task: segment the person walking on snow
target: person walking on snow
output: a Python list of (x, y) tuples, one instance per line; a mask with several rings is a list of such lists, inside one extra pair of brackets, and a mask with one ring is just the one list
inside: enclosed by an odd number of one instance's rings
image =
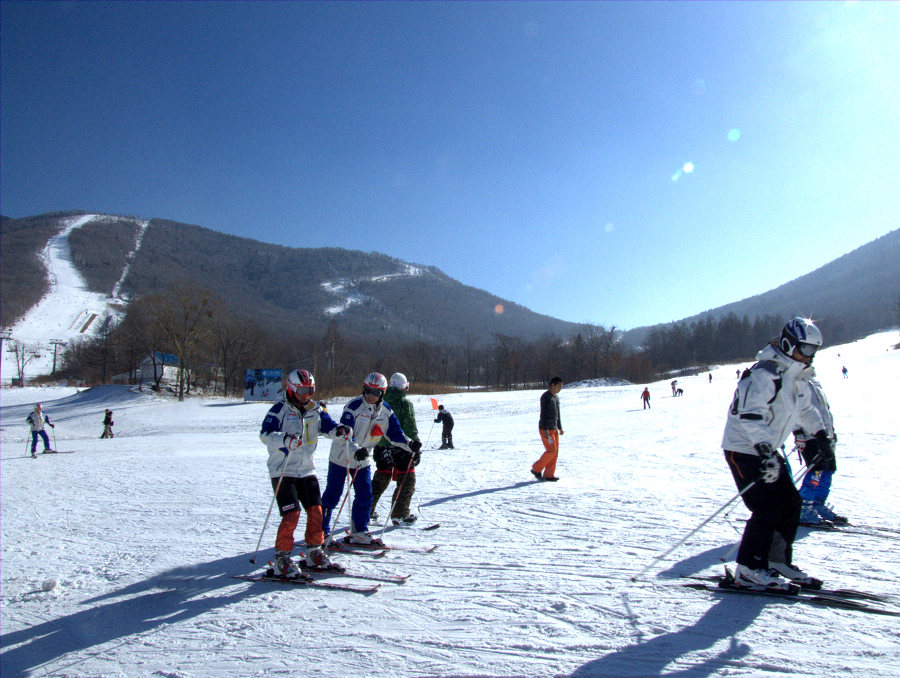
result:
[(452, 432), (454, 425), (454, 421), (450, 412), (443, 405), (439, 405), (437, 417), (435, 418), (434, 423), (442, 423), (442, 445), (437, 449), (455, 449), (453, 443), (452, 436)]
[(380, 539), (372, 537), (368, 530), (372, 500), (371, 464), (370, 451), (383, 437), (394, 446), (401, 448), (414, 454), (421, 449), (421, 443), (406, 437), (400, 424), (390, 407), (383, 401), (388, 385), (386, 378), (380, 373), (372, 372), (364, 380), (362, 395), (351, 400), (345, 405), (341, 418), (341, 424), (348, 426), (352, 431), (353, 441), (332, 441), (326, 488), (322, 495), (323, 517), (322, 523), (324, 534), (329, 534), (332, 511), (340, 501), (345, 479), (350, 476), (355, 496), (351, 508), (350, 535), (345, 539), (348, 543), (384, 545)]
[[(393, 480), (397, 485), (392, 497), (392, 509), (390, 517), (395, 524), (416, 522), (417, 516), (409, 511), (416, 484), (416, 470), (421, 458), (421, 451), (409, 452), (400, 447), (394, 446), (383, 438), (374, 449), (373, 457), (377, 469), (372, 477), (372, 486), (373, 498), (370, 516), (373, 521), (377, 516), (375, 509), (381, 496)], [(413, 405), (406, 396), (409, 386), (407, 378), (401, 373), (394, 373), (390, 379), (390, 384), (384, 396), (384, 402), (389, 405), (396, 416), (406, 436), (414, 442), (419, 442), (418, 433)]]
[(815, 379), (810, 379), (809, 383), (813, 406), (817, 409), (825, 425), (824, 431), (828, 439), (823, 446), (814, 433), (804, 431), (800, 429), (794, 431), (795, 443), (807, 469), (799, 490), (802, 503), (800, 524), (820, 524), (826, 521), (836, 524), (848, 524), (847, 518), (837, 514), (825, 503), (830, 492), (833, 474), (836, 470), (836, 460), (834, 452), (837, 440), (832, 415), (821, 384)]
[(800, 585), (821, 587), (821, 582), (809, 576), (793, 563), (793, 545), (800, 519), (801, 499), (782, 458), (776, 451), (794, 430), (815, 431), (820, 453), (827, 457), (833, 454), (822, 417), (812, 402), (809, 381), (815, 373), (811, 363), (816, 352), (823, 342), (821, 333), (809, 318), (795, 317), (784, 326), (780, 338), (776, 338), (756, 355), (757, 362), (742, 374), (728, 413), (722, 443), (725, 458), (741, 496), (751, 515), (745, 527), (736, 560), (735, 583), (744, 587), (786, 589), (790, 586), (782, 577)]
[(50, 421), (49, 416), (43, 413), (41, 403), (36, 403), (33, 410), (26, 419), (30, 426), (32, 439), (31, 452), (31, 457), (36, 458), (36, 452), (38, 436), (42, 438), (45, 453), (52, 451), (49, 443), (49, 439), (45, 429), (45, 424), (55, 429), (55, 425)]
[(671, 386), (673, 398), (676, 394), (677, 383), (677, 379), (671, 382)]
[(641, 399), (643, 400), (643, 409), (651, 409), (650, 402), (650, 395), (649, 388), (645, 386), (645, 388), (641, 395)]
[(114, 424), (112, 417), (112, 411), (106, 408), (103, 423), (104, 428), (101, 436), (99, 437), (102, 439), (109, 438), (113, 438), (114, 436), (112, 431), (112, 427)]
[(563, 381), (560, 377), (556, 376), (551, 379), (548, 390), (541, 395), (540, 404), (539, 433), (545, 450), (541, 457), (532, 465), (531, 472), (536, 479), (546, 481), (557, 481), (555, 470), (558, 457), (559, 445), (559, 436), (564, 433), (561, 423), (560, 407), (558, 395), (563, 385)]
[(336, 423), (312, 398), (315, 391), (315, 381), (312, 374), (302, 368), (290, 372), (285, 381), (283, 399), (268, 410), (261, 427), (260, 438), (269, 450), (268, 468), (281, 519), (275, 542), (275, 572), (284, 578), (297, 578), (301, 576), (299, 567), (291, 558), (294, 542), (294, 532), (299, 521), (301, 505), (306, 512), (305, 540), (306, 544), (305, 565), (311, 569), (337, 569), (323, 549), (322, 511), (319, 487), (313, 457), (320, 434), (337, 439), (350, 434), (350, 428)]

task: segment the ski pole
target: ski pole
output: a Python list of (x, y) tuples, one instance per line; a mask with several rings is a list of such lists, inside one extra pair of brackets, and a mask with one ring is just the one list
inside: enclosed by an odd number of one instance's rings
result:
[(674, 551), (692, 536), (699, 531), (720, 513), (758, 483), (755, 479), (720, 507), (711, 515), (666, 551), (655, 558), (637, 574), (630, 578), (632, 582), (636, 582), (650, 569), (658, 562), (666, 557)]
[(386, 529), (388, 521), (391, 520), (394, 508), (399, 498), (400, 494), (412, 467), (413, 461), (412, 455), (403, 478), (398, 485), (389, 509), (387, 517), (384, 522), (378, 538), (382, 537)]
[[(340, 515), (355, 481), (355, 479), (361, 467), (356, 467), (343, 498), (338, 511), (333, 520), (332, 527), (336, 526), (338, 519)], [(333, 531), (328, 534), (323, 543), (323, 547), (327, 549), (333, 540)], [(349, 476), (349, 457), (348, 459), (347, 475)]]
[[(350, 491), (352, 487), (360, 467), (357, 467), (352, 477), (342, 500), (338, 512), (334, 517), (332, 524), (332, 526), (336, 526), (337, 522)], [(345, 451), (347, 455), (347, 465), (345, 478), (350, 475), (350, 457), (349, 446), (350, 440), (349, 436), (345, 436)], [(323, 548), (327, 549), (333, 540), (333, 533), (329, 532), (326, 536), (323, 543)]]
[[(741, 541), (739, 539), (729, 550), (727, 553), (720, 557), (720, 562), (726, 563), (731, 561), (740, 546)], [(809, 470), (809, 466), (803, 468), (794, 475), (792, 479), (792, 483), (796, 484), (797, 480), (801, 479), (804, 474)], [(813, 465), (819, 458), (818, 456), (813, 461)]]
[(255, 563), (257, 554), (259, 550), (264, 533), (266, 528), (279, 490), (291, 455), (293, 450), (288, 447), (288, 453), (285, 457), (284, 465), (274, 490), (273, 497), (262, 528), (256, 548), (250, 560), (250, 563)]
[(54, 425), (51, 429), (53, 437), (53, 445), (54, 451), (57, 451), (57, 446), (55, 434), (55, 427)]

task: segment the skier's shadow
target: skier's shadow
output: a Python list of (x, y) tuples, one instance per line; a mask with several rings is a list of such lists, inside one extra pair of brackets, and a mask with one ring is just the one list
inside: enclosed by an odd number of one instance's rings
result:
[(202, 615), (211, 610), (237, 603), (249, 597), (272, 591), (269, 587), (252, 585), (233, 578), (230, 573), (248, 572), (250, 553), (216, 560), (195, 566), (175, 568), (129, 586), (83, 601), (84, 610), (0, 636), (0, 662), (4, 678), (23, 677), (71, 653), (81, 653), (87, 649), (139, 634), (143, 634)]
[[(571, 674), (571, 678), (590, 678), (633, 674), (635, 666), (641, 666), (641, 675), (654, 676), (687, 676), (698, 678), (714, 674), (750, 653), (750, 647), (736, 640), (735, 636), (746, 628), (753, 622), (770, 599), (748, 597), (740, 606), (735, 599), (719, 599), (691, 626), (626, 647), (584, 665)], [(685, 558), (657, 575), (661, 579), (673, 579), (698, 573), (722, 562), (734, 546), (727, 544)], [(687, 667), (665, 672), (665, 668), (679, 657), (712, 647), (719, 639), (731, 638), (728, 648), (716, 656)], [(626, 598), (626, 607), (630, 609)]]
[[(751, 647), (735, 637), (747, 628), (757, 617), (768, 601), (761, 597), (748, 597), (738, 606), (734, 599), (721, 599), (714, 603), (693, 625), (643, 641), (638, 642), (583, 665), (570, 674), (570, 678), (605, 678), (611, 676), (634, 675), (635, 667), (640, 667), (641, 676), (672, 676), (698, 678), (713, 675), (727, 668), (751, 653)], [(688, 654), (703, 651), (713, 646), (716, 642), (726, 638), (730, 639), (729, 646), (716, 655), (687, 666), (683, 660), (671, 670), (666, 671), (666, 667)]]
[(435, 506), (450, 501), (454, 501), (492, 493), (518, 489), (522, 487), (536, 485), (536, 480), (528, 480), (519, 482), (506, 486), (483, 489), (461, 494), (449, 495), (435, 499), (425, 503), (421, 504), (421, 507), (426, 507)]

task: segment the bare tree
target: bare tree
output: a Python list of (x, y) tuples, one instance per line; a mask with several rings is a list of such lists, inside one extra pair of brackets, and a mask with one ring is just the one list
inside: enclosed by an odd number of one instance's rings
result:
[(219, 318), (214, 322), (212, 332), (215, 349), (217, 366), (221, 371), (223, 379), (223, 395), (228, 396), (230, 387), (237, 383), (237, 377), (242, 367), (248, 364), (255, 348), (264, 342), (262, 333), (255, 324), (248, 321), (239, 320), (229, 315)]
[(41, 347), (39, 343), (26, 344), (19, 340), (13, 340), (11, 344), (7, 347), (7, 351), (14, 355), (19, 385), (24, 387), (25, 383), (25, 370), (26, 366), (41, 355)]
[(199, 348), (211, 329), (211, 321), (222, 306), (221, 300), (213, 293), (191, 282), (178, 282), (170, 285), (166, 292), (145, 299), (151, 309), (159, 328), (176, 351), (179, 367), (178, 401), (184, 401), (185, 390), (189, 367), (197, 364)]

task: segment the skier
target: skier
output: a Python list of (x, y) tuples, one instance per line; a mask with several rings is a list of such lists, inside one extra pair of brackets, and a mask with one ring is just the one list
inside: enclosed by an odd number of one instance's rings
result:
[(305, 536), (306, 547), (305, 564), (309, 569), (341, 569), (330, 560), (323, 549), (322, 510), (319, 487), (313, 457), (320, 434), (337, 439), (350, 434), (349, 427), (338, 424), (311, 399), (315, 391), (315, 380), (311, 373), (302, 369), (291, 370), (285, 381), (283, 399), (272, 406), (263, 421), (259, 437), (269, 450), (268, 469), (281, 517), (275, 543), (275, 570), (280, 576), (291, 579), (299, 578), (301, 574), (299, 567), (291, 558), (294, 542), (294, 532), (299, 521), (301, 505), (307, 514)]
[(110, 438), (114, 437), (112, 430), (114, 423), (112, 419), (112, 411), (106, 408), (103, 423), (104, 429), (102, 434), (100, 437), (101, 439)]
[(671, 382), (671, 388), (673, 397), (675, 397), (676, 393), (677, 385), (677, 379)]
[(31, 454), (32, 458), (36, 458), (36, 452), (38, 436), (42, 438), (45, 453), (51, 452), (48, 436), (45, 429), (45, 424), (52, 428), (56, 428), (48, 416), (42, 412), (42, 407), (40, 403), (36, 403), (33, 410), (25, 420), (30, 424), (32, 437)]
[[(375, 507), (392, 480), (397, 484), (392, 499), (393, 508), (390, 517), (395, 524), (416, 522), (417, 516), (410, 512), (410, 503), (416, 487), (416, 467), (420, 463), (421, 451), (412, 453), (391, 444), (383, 437), (374, 450), (373, 456), (377, 469), (372, 477), (372, 489), (373, 495), (371, 519), (376, 519)], [(396, 416), (406, 436), (414, 442), (419, 442), (418, 434), (413, 405), (405, 396), (409, 388), (409, 382), (403, 373), (394, 373), (390, 379), (390, 384), (385, 394), (384, 399)]]
[(536, 479), (546, 481), (557, 481), (555, 470), (558, 457), (559, 445), (559, 436), (564, 433), (561, 423), (560, 408), (558, 395), (563, 385), (563, 381), (560, 377), (556, 376), (551, 379), (548, 390), (541, 395), (540, 404), (539, 433), (545, 450), (541, 457), (531, 466), (531, 473)]
[(454, 421), (450, 412), (443, 405), (439, 405), (437, 417), (435, 418), (434, 423), (442, 423), (442, 445), (437, 449), (455, 449), (453, 443), (452, 436), (452, 432), (454, 425)]
[(795, 317), (786, 323), (780, 335), (756, 355), (757, 362), (742, 374), (728, 413), (722, 444), (726, 461), (751, 516), (746, 524), (736, 560), (735, 585), (753, 588), (789, 589), (789, 584), (782, 576), (797, 584), (810, 586), (818, 582), (792, 563), (793, 545), (800, 517), (801, 499), (784, 464), (784, 459), (775, 452), (793, 430), (815, 431), (817, 440), (827, 439), (824, 422), (811, 401), (809, 380), (815, 374), (811, 364), (816, 351), (822, 344), (822, 334), (810, 319)]
[(643, 400), (643, 409), (651, 409), (650, 402), (650, 395), (649, 388), (645, 386), (645, 388), (641, 395), (641, 399)]
[(387, 379), (380, 373), (372, 372), (364, 380), (361, 396), (352, 399), (345, 405), (340, 422), (352, 429), (353, 440), (336, 440), (332, 442), (326, 488), (322, 496), (323, 515), (322, 526), (326, 536), (330, 533), (331, 513), (340, 500), (345, 478), (350, 475), (355, 495), (351, 508), (350, 535), (346, 538), (347, 543), (384, 545), (380, 539), (372, 537), (368, 530), (372, 500), (371, 464), (370, 451), (383, 437), (394, 446), (401, 448), (414, 454), (421, 449), (421, 442), (407, 439), (397, 418), (383, 399), (388, 386)]
[(800, 429), (794, 431), (795, 443), (808, 469), (802, 482), (799, 492), (803, 503), (800, 520), (801, 524), (821, 524), (824, 520), (836, 524), (847, 524), (847, 517), (836, 514), (825, 502), (831, 489), (832, 477), (836, 469), (834, 450), (837, 440), (831, 412), (821, 384), (815, 379), (810, 379), (809, 383), (813, 405), (818, 411), (825, 425), (824, 432), (828, 438), (823, 445), (813, 433), (807, 433)]

